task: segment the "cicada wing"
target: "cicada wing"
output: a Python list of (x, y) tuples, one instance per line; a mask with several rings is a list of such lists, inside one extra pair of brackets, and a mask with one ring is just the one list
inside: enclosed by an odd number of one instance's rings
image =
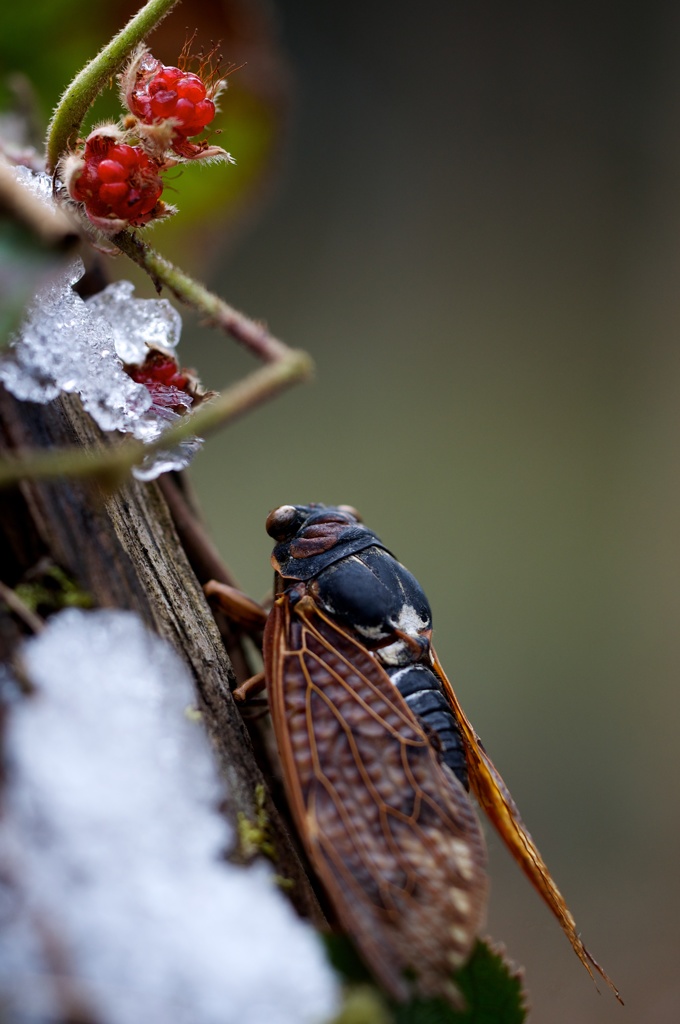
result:
[(400, 1000), (410, 993), (403, 974), (410, 970), (421, 993), (457, 999), (450, 972), (466, 961), (484, 918), (487, 891), (485, 846), (478, 820), (465, 790), (440, 760), (422, 728), (381, 666), (365, 648), (318, 610), (309, 596), (292, 607), (285, 595), (277, 600), (267, 625), (264, 650), (271, 714), (292, 813), (307, 853), (342, 923), (387, 990)]
[(622, 1002), (618, 989), (582, 942), (576, 930), (575, 921), (523, 821), (505, 782), (487, 754), (478, 736), (462, 709), (454, 690), (437, 657), (433, 652), (434, 665), (459, 726), (463, 740), (471, 789), (512, 855), (559, 921), (575, 952), (593, 978), (593, 967)]

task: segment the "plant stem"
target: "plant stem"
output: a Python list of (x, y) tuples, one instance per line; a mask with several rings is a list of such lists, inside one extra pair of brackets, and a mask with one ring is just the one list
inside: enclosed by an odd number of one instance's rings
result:
[(307, 353), (291, 349), (272, 335), (266, 328), (236, 310), (130, 233), (122, 232), (113, 239), (117, 247), (150, 274), (158, 290), (164, 285), (181, 301), (187, 304), (237, 340), (266, 365), (225, 390), (149, 444), (133, 440), (95, 452), (71, 449), (48, 452), (32, 451), (0, 463), (0, 489), (27, 478), (98, 477), (114, 487), (121, 482), (132, 467), (154, 451), (170, 449), (186, 438), (214, 430), (290, 386), (312, 376), (313, 364)]
[(46, 170), (53, 172), (61, 155), (75, 145), (84, 119), (92, 103), (123, 65), (137, 45), (159, 24), (179, 0), (150, 0), (132, 17), (128, 23), (79, 73), (68, 86), (58, 103), (48, 127), (46, 143)]
[(284, 359), (291, 350), (269, 332), (265, 326), (249, 318), (232, 307), (197, 281), (162, 257), (147, 244), (128, 232), (121, 232), (112, 239), (114, 244), (150, 275), (158, 291), (162, 285), (168, 288), (178, 300), (192, 307), (216, 326), (227, 332), (266, 364)]
[(97, 477), (112, 485), (119, 483), (134, 465), (138, 464), (148, 455), (160, 449), (170, 449), (187, 437), (208, 433), (235, 419), (254, 406), (272, 397), (292, 384), (308, 378), (312, 374), (313, 365), (309, 356), (304, 352), (287, 349), (285, 355), (277, 361), (255, 371), (208, 402), (149, 444), (136, 441), (126, 441), (119, 445), (95, 452), (76, 449), (65, 449), (48, 452), (31, 451), (22, 453), (21, 457), (0, 462), (0, 488), (9, 486), (27, 478), (44, 479), (66, 476), (70, 478)]
[(17, 593), (3, 582), (0, 580), (0, 602), (4, 602), (11, 612), (15, 615), (35, 634), (39, 633), (44, 627), (44, 620), (27, 606), (25, 602), (19, 597)]

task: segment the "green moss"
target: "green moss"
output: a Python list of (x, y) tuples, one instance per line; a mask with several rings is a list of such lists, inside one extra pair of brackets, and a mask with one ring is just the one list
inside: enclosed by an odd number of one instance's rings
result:
[(240, 859), (247, 861), (254, 859), (257, 855), (263, 855), (273, 860), (276, 855), (276, 849), (271, 837), (267, 812), (265, 808), (266, 794), (264, 786), (260, 784), (255, 788), (255, 816), (251, 818), (243, 812), (238, 812), (237, 819), (238, 851)]
[(52, 565), (29, 582), (21, 583), (15, 588), (15, 592), (24, 605), (33, 612), (46, 616), (69, 607), (90, 608), (94, 605), (91, 595), (80, 587), (60, 566)]

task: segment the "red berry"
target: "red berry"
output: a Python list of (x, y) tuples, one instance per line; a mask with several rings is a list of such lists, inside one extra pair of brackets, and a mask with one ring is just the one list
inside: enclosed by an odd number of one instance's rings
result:
[(140, 225), (147, 222), (162, 193), (163, 185), (156, 166), (141, 147), (118, 143), (115, 139), (99, 132), (92, 133), (86, 142), (79, 173), (74, 174), (68, 186), (72, 198), (83, 203), (88, 214), (97, 219), (123, 220), (133, 225)]
[(123, 164), (111, 158), (101, 160), (97, 169), (99, 178), (104, 182), (110, 182), (119, 181), (123, 178), (125, 171)]
[(152, 397), (154, 405), (170, 408), (180, 413), (191, 406), (196, 396), (195, 388), (189, 375), (182, 372), (174, 358), (157, 350), (151, 350), (144, 363), (138, 366), (128, 366), (128, 372), (133, 380), (146, 386)]
[(197, 135), (213, 120), (215, 113), (215, 103), (209, 98), (206, 86), (198, 75), (156, 62), (156, 67), (147, 66), (127, 95), (127, 101), (131, 111), (144, 123), (153, 124), (171, 118), (175, 121), (174, 130), (176, 136), (181, 140)]

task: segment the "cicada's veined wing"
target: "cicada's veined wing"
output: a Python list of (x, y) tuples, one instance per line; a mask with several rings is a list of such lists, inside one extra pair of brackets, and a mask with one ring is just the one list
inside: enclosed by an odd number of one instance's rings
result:
[(264, 649), (271, 712), (291, 808), (308, 855), (342, 923), (386, 989), (400, 1001), (410, 994), (403, 972), (415, 975), (417, 990), (424, 995), (442, 995), (455, 1002), (459, 995), (449, 977), (467, 959), (484, 917), (487, 890), (485, 846), (476, 814), (463, 787), (440, 761), (428, 737), (380, 665), (365, 648), (321, 612), (308, 595), (293, 606), (285, 594), (277, 599), (267, 624)]
[(471, 789), (516, 861), (559, 921), (575, 952), (593, 978), (593, 968), (614, 992), (619, 1002), (623, 1002), (616, 986), (585, 946), (577, 933), (574, 919), (520, 816), (518, 809), (505, 783), (486, 752), (478, 736), (462, 709), (453, 688), (433, 651), (434, 668), (440, 679), (459, 726), (464, 744)]

